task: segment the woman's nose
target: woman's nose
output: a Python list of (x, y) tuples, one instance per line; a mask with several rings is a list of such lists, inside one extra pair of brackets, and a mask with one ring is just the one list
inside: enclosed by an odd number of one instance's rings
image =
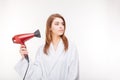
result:
[(62, 24), (58, 27), (60, 27), (61, 30), (64, 26)]

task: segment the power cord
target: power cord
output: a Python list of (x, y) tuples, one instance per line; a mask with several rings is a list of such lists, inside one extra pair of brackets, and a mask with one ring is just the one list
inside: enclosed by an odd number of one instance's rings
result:
[(29, 59), (28, 55), (25, 55), (25, 59), (27, 60), (28, 64), (26, 71), (24, 75), (23, 80), (25, 80), (29, 67)]

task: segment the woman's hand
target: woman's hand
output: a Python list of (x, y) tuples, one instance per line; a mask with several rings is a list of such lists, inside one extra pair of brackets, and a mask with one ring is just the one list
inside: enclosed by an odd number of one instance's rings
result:
[(23, 59), (24, 57), (25, 59), (25, 55), (28, 55), (28, 53), (27, 49), (25, 45), (21, 45), (20, 47), (20, 51), (19, 51)]

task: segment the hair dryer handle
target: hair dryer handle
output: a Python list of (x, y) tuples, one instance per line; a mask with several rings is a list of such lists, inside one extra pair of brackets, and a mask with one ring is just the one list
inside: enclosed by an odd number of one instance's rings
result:
[[(25, 59), (29, 62), (29, 59), (28, 54), (24, 54)], [(21, 45), (22, 48), (26, 48), (26, 46), (24, 43), (22, 44)]]

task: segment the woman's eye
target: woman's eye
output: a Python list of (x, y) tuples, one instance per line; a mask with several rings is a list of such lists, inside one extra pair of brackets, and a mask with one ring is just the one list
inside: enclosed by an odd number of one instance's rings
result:
[(59, 25), (58, 21), (56, 24), (55, 22), (55, 25)]
[(64, 25), (62, 26), (66, 25), (63, 23), (57, 22), (53, 24), (58, 25)]

